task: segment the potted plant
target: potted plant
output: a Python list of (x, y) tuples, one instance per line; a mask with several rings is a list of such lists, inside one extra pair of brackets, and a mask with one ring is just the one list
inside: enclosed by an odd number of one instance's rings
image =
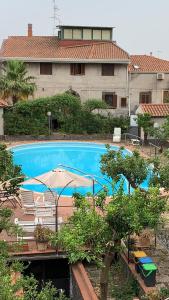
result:
[(36, 225), (36, 227), (34, 231), (34, 236), (37, 244), (37, 248), (39, 251), (43, 251), (47, 249), (47, 243), (48, 245), (49, 238), (52, 233), (52, 232), (49, 228), (45, 227), (44, 228), (41, 224), (37, 224), (39, 225)]

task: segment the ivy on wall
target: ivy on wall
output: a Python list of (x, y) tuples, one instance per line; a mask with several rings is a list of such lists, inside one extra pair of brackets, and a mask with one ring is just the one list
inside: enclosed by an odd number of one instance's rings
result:
[(52, 115), (52, 119), (55, 120), (58, 125), (58, 130), (63, 133), (67, 133), (80, 134), (86, 133), (90, 134), (95, 133), (112, 133), (114, 127), (121, 127), (123, 132), (126, 131), (129, 125), (129, 120), (125, 117), (104, 117), (99, 114), (95, 114), (85, 109), (85, 107), (81, 104), (80, 99), (70, 94), (64, 93), (55, 96), (37, 99), (36, 100), (24, 101), (16, 103), (13, 107), (6, 108), (4, 114), (5, 135), (43, 135), (48, 134), (48, 119), (47, 112), (51, 111)]

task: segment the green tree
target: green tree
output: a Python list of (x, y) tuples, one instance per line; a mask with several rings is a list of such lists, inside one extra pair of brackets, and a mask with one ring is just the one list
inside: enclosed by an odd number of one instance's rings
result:
[(157, 185), (163, 188), (167, 191), (169, 191), (169, 155), (169, 151), (167, 150), (161, 154), (161, 155), (150, 160), (151, 166), (152, 166), (151, 177), (151, 183), (153, 186), (157, 186)]
[(151, 119), (151, 115), (147, 113), (143, 113), (145, 114), (138, 114), (137, 117), (137, 121), (138, 127), (143, 129), (144, 133), (144, 141), (146, 145), (147, 141), (148, 135), (153, 125), (153, 123)]
[[(0, 180), (1, 184), (7, 181), (8, 181), (3, 187), (5, 189), (11, 193), (17, 194), (19, 187), (19, 183), (23, 181), (24, 176), (21, 171), (21, 167), (17, 165), (14, 164), (13, 159), (12, 152), (9, 150), (7, 150), (7, 146), (4, 144), (0, 144)], [(10, 180), (13, 179), (15, 180)]]
[(20, 100), (27, 99), (30, 94), (32, 96), (36, 88), (36, 84), (34, 82), (34, 77), (30, 76), (27, 76), (27, 74), (26, 65), (21, 61), (11, 60), (6, 63), (3, 68), (3, 73), (1, 77), (0, 78), (0, 95), (3, 99), (7, 99), (10, 97), (12, 100), (14, 105), (18, 100)]
[(83, 105), (83, 108), (87, 111), (91, 112), (96, 109), (98, 110), (98, 114), (99, 113), (99, 109), (106, 109), (108, 108), (107, 104), (104, 101), (96, 99), (91, 99), (87, 100)]
[(76, 194), (75, 197), (75, 204), (77, 209), (67, 224), (62, 227), (58, 234), (53, 236), (52, 241), (55, 244), (59, 245), (62, 249), (66, 250), (70, 263), (86, 260), (89, 262), (96, 263), (100, 270), (100, 300), (106, 300), (107, 298), (109, 273), (114, 254), (121, 251), (120, 242), (125, 237), (134, 233), (140, 233), (145, 228), (154, 228), (161, 217), (161, 213), (165, 211), (166, 200), (160, 197), (158, 188), (151, 188), (145, 193), (139, 190), (135, 190), (131, 195), (125, 195), (120, 187), (117, 193), (112, 196), (109, 204), (106, 204), (106, 194), (98, 195), (97, 204), (97, 211), (93, 210), (93, 208), (83, 196)]
[(103, 174), (108, 176), (110, 178), (117, 183), (121, 178), (122, 174), (127, 180), (129, 185), (129, 192), (130, 190), (130, 186), (133, 188), (138, 188), (141, 183), (147, 178), (149, 167), (149, 161), (143, 158), (138, 151), (134, 150), (131, 156), (131, 154), (124, 155), (123, 151), (124, 149), (122, 146), (118, 151), (111, 149), (110, 145), (106, 145), (107, 151), (108, 152), (101, 156), (101, 170)]

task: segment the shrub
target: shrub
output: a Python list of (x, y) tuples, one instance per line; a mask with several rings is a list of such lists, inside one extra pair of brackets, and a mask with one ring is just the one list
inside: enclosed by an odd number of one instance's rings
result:
[[(52, 119), (57, 121), (59, 131), (70, 134), (81, 134), (86, 133), (90, 134), (97, 133), (112, 133), (114, 127), (122, 127), (122, 132), (126, 131), (129, 125), (129, 119), (125, 117), (113, 117), (111, 116), (105, 117), (99, 114), (95, 114), (90, 111), (90, 109), (86, 109), (86, 107), (80, 103), (80, 99), (68, 93), (62, 94), (50, 97), (27, 101), (19, 102), (12, 107), (6, 109), (4, 114), (5, 126), (5, 134), (10, 135), (43, 135), (48, 134), (48, 121), (47, 112), (50, 111), (52, 112)], [(87, 101), (94, 105), (100, 103), (99, 99), (93, 103), (93, 99), (92, 101)]]

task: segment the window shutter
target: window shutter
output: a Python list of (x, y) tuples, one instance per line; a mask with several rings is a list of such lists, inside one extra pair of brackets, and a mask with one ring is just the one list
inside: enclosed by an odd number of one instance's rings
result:
[(139, 103), (141, 104), (142, 102), (142, 104), (147, 103), (145, 104), (151, 103), (152, 98), (151, 100), (152, 96), (151, 91), (149, 92), (140, 92), (140, 97), (139, 101), (140, 99)]
[(40, 74), (43, 75), (52, 75), (52, 63), (40, 63)]
[(102, 76), (114, 76), (114, 64), (102, 64)]
[(74, 64), (70, 64), (70, 74), (73, 75), (75, 74), (75, 65)]
[(81, 74), (84, 75), (85, 75), (85, 64), (81, 64)]
[(121, 98), (121, 107), (123, 107), (123, 108), (127, 106), (127, 99), (125, 98)]
[(112, 106), (113, 108), (117, 108), (117, 95), (115, 94), (113, 94), (112, 101)]

